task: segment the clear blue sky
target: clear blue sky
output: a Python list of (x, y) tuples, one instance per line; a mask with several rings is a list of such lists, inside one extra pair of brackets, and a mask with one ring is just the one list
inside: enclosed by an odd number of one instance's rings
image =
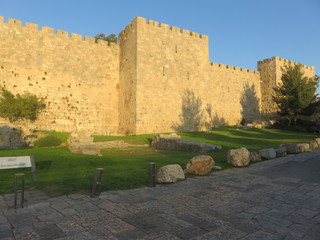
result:
[(137, 16), (139, 16), (209, 36), (210, 61), (251, 69), (256, 69), (256, 62), (269, 57), (277, 56), (299, 62), (306, 65), (315, 66), (317, 75), (320, 75), (320, 0), (190, 0), (164, 0), (160, 1), (132, 0), (111, 1), (103, 0), (46, 0), (0, 0), (0, 16), (17, 19), (27, 22), (35, 23), (41, 26), (46, 26), (88, 36), (94, 36), (98, 33), (118, 33)]

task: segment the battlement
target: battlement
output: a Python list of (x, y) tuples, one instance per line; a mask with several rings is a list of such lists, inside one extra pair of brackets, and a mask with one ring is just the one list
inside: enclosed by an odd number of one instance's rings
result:
[(124, 35), (128, 31), (135, 25), (138, 24), (144, 24), (149, 27), (165, 31), (170, 31), (178, 34), (196, 38), (204, 40), (208, 40), (208, 36), (207, 35), (203, 35), (198, 33), (189, 31), (190, 30), (181, 29), (177, 27), (168, 25), (169, 24), (160, 23), (156, 21), (152, 20), (147, 20), (146, 18), (140, 17), (138, 16), (119, 34), (120, 37)]
[(9, 27), (16, 28), (24, 30), (31, 32), (32, 31), (37, 31), (42, 34), (45, 35), (54, 35), (60, 38), (64, 38), (77, 41), (82, 41), (96, 44), (103, 46), (113, 46), (117, 45), (116, 43), (104, 41), (105, 40), (98, 40), (97, 43), (96, 42), (94, 37), (89, 37), (74, 33), (69, 34), (69, 32), (62, 30), (59, 29), (55, 30), (54, 28), (43, 26), (39, 29), (39, 25), (32, 23), (26, 22), (24, 27), (22, 22), (23, 21), (15, 19), (9, 18), (8, 19), (6, 24), (5, 19), (3, 16), (0, 16), (0, 28), (2, 26), (1, 25), (5, 25)]
[(218, 67), (218, 68), (231, 70), (243, 72), (249, 73), (256, 74), (259, 72), (254, 70), (242, 68), (228, 65), (222, 64), (211, 62), (210, 65), (212, 67)]
[[(261, 64), (268, 63), (273, 61), (278, 62), (282, 62), (286, 64), (293, 65), (298, 63), (284, 58), (279, 58), (281, 57), (274, 56), (274, 57), (263, 59), (265, 60), (258, 61), (258, 65)], [(314, 66), (309, 66), (301, 64), (303, 68), (310, 70), (313, 70), (314, 72)], [(298, 64), (300, 64), (299, 62)]]

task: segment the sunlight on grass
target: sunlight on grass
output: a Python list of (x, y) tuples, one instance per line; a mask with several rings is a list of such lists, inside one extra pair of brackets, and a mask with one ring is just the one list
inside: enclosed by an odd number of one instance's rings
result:
[[(30, 181), (31, 172), (30, 168), (5, 170), (1, 170), (0, 179), (0, 193), (13, 192), (13, 179), (14, 173), (26, 173), (26, 188), (34, 188), (42, 190), (51, 195), (57, 195), (66, 194), (74, 192), (89, 192), (95, 172), (96, 168), (105, 168), (105, 176), (102, 189), (105, 190), (126, 189), (147, 186), (147, 170), (149, 162), (155, 162), (158, 169), (164, 165), (176, 163), (179, 164), (184, 168), (189, 160), (200, 153), (192, 153), (168, 151), (157, 151), (148, 146), (142, 146), (137, 148), (113, 149), (102, 149), (102, 157), (77, 154), (72, 153), (65, 147), (39, 148), (31, 148), (11, 150), (0, 150), (0, 156), (16, 156), (31, 155), (35, 157), (37, 178), (35, 182)], [(245, 147), (251, 151), (257, 151), (264, 148), (276, 148), (282, 143), (297, 142), (305, 142), (314, 138), (313, 134), (289, 131), (270, 129), (257, 129), (253, 128), (248, 130), (238, 129), (231, 127), (221, 127), (209, 132), (200, 132), (178, 133), (183, 138), (195, 140), (223, 146), (222, 150), (206, 153), (215, 159), (216, 164), (224, 169), (232, 167), (227, 164), (227, 151), (232, 148)], [(155, 134), (144, 134), (146, 135), (117, 137), (111, 136), (94, 136), (94, 141), (107, 141), (122, 140), (129, 143), (139, 145), (148, 144)], [(66, 141), (69, 133), (49, 132), (47, 133), (58, 136)]]

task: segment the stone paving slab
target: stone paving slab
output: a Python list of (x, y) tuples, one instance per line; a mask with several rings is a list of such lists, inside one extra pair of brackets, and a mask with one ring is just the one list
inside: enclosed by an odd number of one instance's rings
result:
[(260, 239), (266, 240), (277, 239), (297, 239), (316, 240), (320, 238), (320, 151), (316, 151), (297, 155), (292, 155), (251, 165), (246, 168), (238, 168), (214, 173), (210, 176), (190, 178), (182, 182), (170, 185), (159, 185), (154, 188), (144, 188), (121, 191), (103, 192), (98, 198), (92, 198), (84, 194), (76, 194), (51, 198), (38, 191), (26, 191), (26, 201), (24, 208), (13, 209), (13, 194), (0, 195), (0, 240), (38, 239), (42, 240), (95, 239), (209, 239), (243, 240)]

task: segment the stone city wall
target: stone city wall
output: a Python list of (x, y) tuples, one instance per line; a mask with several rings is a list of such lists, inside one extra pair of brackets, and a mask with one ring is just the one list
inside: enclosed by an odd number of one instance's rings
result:
[(28, 92), (44, 99), (47, 107), (35, 123), (36, 127), (63, 131), (82, 130), (103, 133), (107, 131), (118, 132), (118, 124), (119, 54), (119, 46), (115, 44), (109, 44), (105, 41), (100, 41), (96, 44), (94, 38), (73, 34), (69, 36), (68, 32), (45, 27), (38, 29), (38, 25), (29, 23), (23, 26), (21, 21), (9, 18), (7, 24), (1, 16), (0, 21), (0, 81), (1, 85), (16, 94)]
[[(281, 67), (285, 64), (294, 64), (291, 61), (277, 57), (259, 61), (257, 71), (216, 63), (211, 63), (209, 59), (208, 36), (160, 23), (137, 16), (119, 35), (119, 45), (99, 40), (96, 44), (94, 38), (69, 33), (46, 27), (39, 28), (36, 24), (27, 23), (23, 27), (21, 21), (9, 18), (7, 23), (0, 16), (0, 85), (16, 94), (27, 92), (35, 94), (44, 99), (47, 106), (37, 121), (33, 123), (35, 127), (50, 130), (69, 131), (78, 130), (101, 134), (120, 134), (125, 135), (179, 131), (207, 130), (214, 126), (237, 124), (243, 119), (249, 122), (259, 119), (261, 114), (271, 115), (277, 111), (272, 100), (273, 89), (281, 80)], [(314, 67), (304, 66), (305, 74), (310, 77), (314, 75)]]
[(239, 123), (243, 117), (252, 120), (257, 117), (260, 107), (260, 72), (209, 62), (208, 37), (175, 27), (138, 17), (133, 22), (131, 27), (125, 31), (135, 32), (137, 40), (137, 53), (136, 118), (136, 133), (146, 133), (195, 130), (197, 128), (204, 130), (209, 129), (214, 125), (233, 124)]

